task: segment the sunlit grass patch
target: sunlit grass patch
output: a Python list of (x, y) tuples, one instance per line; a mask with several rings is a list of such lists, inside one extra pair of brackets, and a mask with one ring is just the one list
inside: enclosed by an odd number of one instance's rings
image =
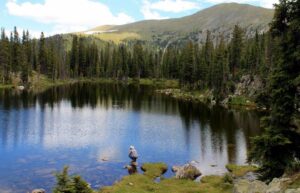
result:
[(227, 164), (226, 167), (228, 171), (232, 173), (235, 177), (241, 177), (248, 173), (249, 172), (254, 172), (258, 170), (258, 167), (251, 165), (247, 165), (241, 166), (233, 164)]
[(248, 98), (243, 96), (234, 96), (230, 98), (229, 101), (229, 105), (244, 106), (254, 107), (257, 105)]
[(152, 178), (159, 177), (167, 171), (168, 167), (165, 163), (146, 163), (144, 164), (143, 164), (141, 168), (144, 172), (144, 176), (145, 175)]
[(120, 33), (116, 32), (112, 32), (114, 33), (106, 33), (94, 34), (93, 37), (95, 37), (105, 41), (111, 41), (118, 44), (119, 43), (123, 42), (125, 40), (140, 39), (140, 35), (136, 34), (137, 33), (125, 32)]

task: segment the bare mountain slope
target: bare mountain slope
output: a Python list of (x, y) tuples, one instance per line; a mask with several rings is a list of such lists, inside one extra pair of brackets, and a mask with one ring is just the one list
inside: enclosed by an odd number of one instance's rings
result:
[(110, 36), (120, 34), (124, 40), (127, 39), (139, 39), (152, 41), (160, 43), (172, 40), (173, 39), (192, 39), (195, 41), (203, 41), (207, 30), (211, 31), (215, 37), (222, 33), (228, 38), (229, 38), (234, 25), (238, 24), (245, 29), (246, 34), (252, 36), (256, 30), (263, 32), (268, 30), (268, 25), (272, 19), (274, 12), (274, 10), (244, 4), (230, 3), (224, 3), (226, 4), (221, 4), (202, 10), (190, 16), (175, 19), (157, 20), (146, 20), (124, 25), (114, 26), (103, 26), (97, 27), (89, 31), (94, 32), (104, 39), (110, 34)]

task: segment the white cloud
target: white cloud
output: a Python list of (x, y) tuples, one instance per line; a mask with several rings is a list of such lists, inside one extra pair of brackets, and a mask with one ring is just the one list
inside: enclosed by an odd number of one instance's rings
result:
[(229, 3), (233, 2), (240, 3), (245, 3), (254, 4), (262, 7), (269, 8), (273, 8), (273, 4), (277, 3), (280, 1), (278, 0), (205, 0), (206, 2), (213, 3)]
[(198, 3), (190, 1), (184, 0), (160, 0), (162, 1), (155, 2), (150, 5), (150, 8), (154, 10), (158, 10), (160, 11), (177, 13), (190, 10), (199, 9), (200, 7)]
[(269, 8), (274, 8), (274, 4), (277, 3), (279, 3), (279, 0), (262, 0), (261, 2), (260, 0), (260, 4), (262, 7)]
[(157, 12), (152, 10), (151, 9), (151, 3), (149, 1), (145, 0), (144, 0), (143, 5), (141, 9), (141, 11), (144, 17), (144, 19), (148, 20), (153, 19), (167, 19), (163, 17)]
[(143, 3), (143, 7), (142, 5), (141, 11), (143, 14), (145, 19), (166, 19), (166, 17), (162, 17), (158, 11), (165, 12), (179, 13), (185, 11), (191, 10), (198, 9), (200, 8), (199, 4), (195, 2), (184, 0), (162, 0), (154, 2), (150, 2), (149, 0), (144, 0)]
[(124, 13), (120, 13), (116, 15), (112, 14), (108, 6), (102, 3), (91, 0), (47, 0), (43, 3), (32, 3), (30, 2), (18, 3), (14, 0), (9, 0), (6, 5), (8, 9), (9, 14), (16, 16), (24, 17), (29, 18), (41, 23), (52, 24), (56, 25), (52, 32), (58, 33), (62, 33), (83, 30), (100, 25), (114, 24), (115, 25), (123, 24), (135, 21), (133, 18)]

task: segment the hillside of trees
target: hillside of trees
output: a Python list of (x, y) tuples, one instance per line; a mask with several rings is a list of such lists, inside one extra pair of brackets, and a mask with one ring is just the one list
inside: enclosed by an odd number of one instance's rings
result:
[(58, 35), (53, 37), (45, 38), (42, 32), (40, 39), (31, 39), (28, 31), (22, 33), (21, 38), (16, 28), (7, 36), (4, 29), (1, 30), (0, 51), (0, 76), (2, 84), (9, 84), (14, 77), (18, 76), (24, 85), (30, 84), (30, 78), (33, 71), (39, 74), (46, 75), (54, 81), (60, 79), (73, 79), (85, 77), (90, 78), (110, 78), (118, 80), (125, 80), (129, 78), (137, 79), (141, 78), (164, 79), (178, 79), (183, 87), (195, 89), (213, 89), (218, 97), (230, 94), (234, 89), (234, 83), (239, 81), (240, 75), (247, 74), (260, 76), (265, 82), (273, 65), (273, 40), (270, 33), (262, 34), (256, 33), (255, 38), (247, 38), (242, 28), (236, 25), (232, 32), (232, 38), (230, 42), (226, 42), (223, 36), (218, 37), (217, 43), (213, 43), (210, 31), (207, 31), (206, 42), (202, 45), (192, 42), (181, 45), (171, 45), (165, 48), (150, 46), (146, 43), (141, 41), (134, 41), (120, 44), (116, 44), (109, 42), (96, 42), (85, 36), (72, 35), (70, 49), (62, 36)]

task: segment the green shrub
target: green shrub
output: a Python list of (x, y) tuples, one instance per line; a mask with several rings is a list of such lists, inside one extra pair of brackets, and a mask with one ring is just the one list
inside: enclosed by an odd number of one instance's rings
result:
[(55, 174), (57, 183), (53, 190), (53, 193), (93, 193), (93, 191), (90, 187), (88, 183), (85, 181), (79, 176), (69, 176), (68, 169), (70, 169), (66, 166), (61, 173), (57, 173)]

